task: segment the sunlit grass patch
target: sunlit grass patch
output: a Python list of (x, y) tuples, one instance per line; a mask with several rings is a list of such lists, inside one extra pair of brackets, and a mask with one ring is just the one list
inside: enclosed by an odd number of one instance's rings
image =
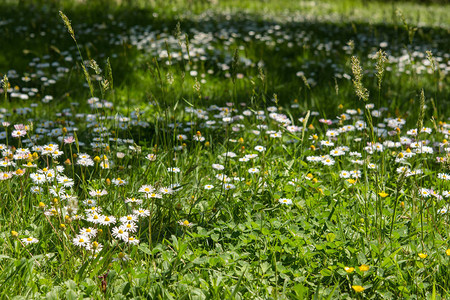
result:
[[(100, 1), (88, 6), (66, 1), (38, 6), (34, 15), (29, 7), (6, 6), (10, 12), (0, 26), (6, 50), (1, 53), (0, 134), (0, 294), (4, 297), (90, 298), (117, 297), (144, 298), (313, 298), (368, 298), (447, 297), (448, 271), (449, 148), (448, 83), (449, 58), (445, 36), (448, 22), (439, 19), (443, 12), (438, 7), (409, 3), (381, 4), (377, 11), (371, 2), (347, 1), (301, 1), (286, 8), (286, 2), (226, 1), (215, 4), (203, 3), (113, 4), (106, 8)], [(259, 12), (257, 4), (270, 8), (270, 13)], [(430, 19), (428, 10), (437, 15)]]

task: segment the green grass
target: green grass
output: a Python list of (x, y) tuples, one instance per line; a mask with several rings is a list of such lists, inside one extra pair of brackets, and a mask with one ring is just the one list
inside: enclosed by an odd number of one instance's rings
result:
[[(449, 297), (448, 192), (449, 103), (448, 4), (421, 4), (416, 2), (332, 1), (266, 1), (246, 0), (214, 3), (203, 1), (138, 1), (131, 3), (92, 1), (87, 5), (77, 1), (34, 1), (23, 5), (6, 1), (0, 4), (0, 73), (10, 86), (0, 92), (0, 122), (9, 122), (0, 128), (0, 298), (101, 299), (311, 299), (375, 299), (386, 298), (445, 299)], [(140, 213), (145, 215), (137, 218), (132, 236), (140, 242), (115, 238), (121, 218)], [(368, 89), (368, 101), (358, 99), (351, 57), (359, 58), (363, 76), (358, 90)], [(388, 54), (380, 86), (377, 72), (375, 54), (380, 48)], [(57, 11), (62, 10), (72, 22), (76, 42), (72, 38)], [(114, 225), (96, 223), (91, 207), (97, 207), (100, 220), (117, 218)], [(11, 136), (16, 124), (25, 124), (27, 135), (20, 138)], [(345, 154), (333, 157), (331, 166), (322, 157), (337, 149)], [(362, 121), (367, 125), (364, 130), (341, 130)], [(144, 185), (153, 185), (156, 195), (145, 198)], [(84, 152), (92, 159), (92, 166), (80, 166)], [(91, 237), (78, 236), (85, 227), (98, 232)], [(409, 130), (422, 127), (431, 133), (412, 134)], [(128, 203), (127, 198), (142, 198), (142, 204)], [(158, 190), (175, 185), (173, 194)], [(84, 58), (89, 82), (81, 69)], [(95, 196), (92, 191), (106, 191), (105, 195)], [(326, 141), (335, 143), (331, 148), (321, 143)], [(48, 178), (39, 184), (36, 176)], [(73, 135), (74, 143), (63, 140)], [(366, 148), (373, 142), (373, 153)], [(223, 154), (233, 151), (235, 158)], [(53, 96), (47, 104), (44, 96)], [(41, 193), (31, 192), (39, 186)]]

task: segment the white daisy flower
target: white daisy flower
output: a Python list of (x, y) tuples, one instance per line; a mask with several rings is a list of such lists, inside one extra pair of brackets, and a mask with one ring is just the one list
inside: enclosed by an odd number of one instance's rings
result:
[(125, 241), (125, 243), (128, 239), (129, 235), (127, 231), (121, 226), (119, 227), (114, 227), (111, 234), (115, 239), (119, 239)]
[(292, 204), (292, 200), (287, 198), (281, 198), (277, 201), (281, 204), (286, 205), (290, 205)]
[(82, 228), (80, 231), (80, 235), (86, 236), (86, 237), (90, 238), (94, 238), (97, 234), (97, 229), (90, 227), (86, 228)]
[(140, 208), (136, 210), (133, 210), (133, 212), (136, 216), (141, 217), (146, 217), (150, 216), (150, 211), (146, 209)]
[(88, 237), (84, 235), (78, 235), (72, 239), (74, 245), (77, 246), (81, 247), (85, 247), (90, 241), (89, 237)]
[(134, 215), (126, 215), (128, 216), (124, 216), (120, 218), (120, 222), (124, 224), (125, 223), (133, 223), (138, 222), (138, 218)]
[(257, 168), (251, 168), (247, 171), (251, 174), (259, 173), (261, 171)]
[(126, 242), (131, 245), (135, 245), (139, 244), (139, 240), (133, 237), (128, 237), (127, 241)]
[(113, 216), (102, 216), (102, 217), (99, 222), (102, 225), (110, 225), (115, 223), (116, 222), (116, 218)]
[(137, 225), (134, 223), (128, 223), (121, 226), (121, 228), (125, 231), (129, 232), (133, 232), (133, 233), (137, 231)]
[(33, 237), (27, 237), (29, 238), (25, 238), (21, 239), (22, 243), (26, 245), (34, 244), (39, 242), (39, 240)]

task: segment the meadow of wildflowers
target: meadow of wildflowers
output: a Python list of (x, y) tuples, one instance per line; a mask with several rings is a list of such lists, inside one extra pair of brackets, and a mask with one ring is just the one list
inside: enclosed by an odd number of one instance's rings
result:
[(0, 299), (235, 299), (426, 299), (450, 298), (450, 182), (449, 33), (448, 4), (391, 3), (350, 0), (336, 1), (229, 1), (119, 2), (98, 0), (86, 2), (68, 1), (0, 3), (0, 254)]

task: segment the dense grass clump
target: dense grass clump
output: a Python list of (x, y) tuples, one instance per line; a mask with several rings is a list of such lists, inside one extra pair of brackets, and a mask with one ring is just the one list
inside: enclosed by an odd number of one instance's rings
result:
[(449, 99), (448, 6), (404, 1), (393, 3), (366, 1), (204, 1), (96, 1), (61, 1), (4, 2), (0, 6), (0, 70), (2, 78), (0, 93), (0, 296), (5, 299), (64, 298), (260, 299), (449, 298), (449, 212)]

